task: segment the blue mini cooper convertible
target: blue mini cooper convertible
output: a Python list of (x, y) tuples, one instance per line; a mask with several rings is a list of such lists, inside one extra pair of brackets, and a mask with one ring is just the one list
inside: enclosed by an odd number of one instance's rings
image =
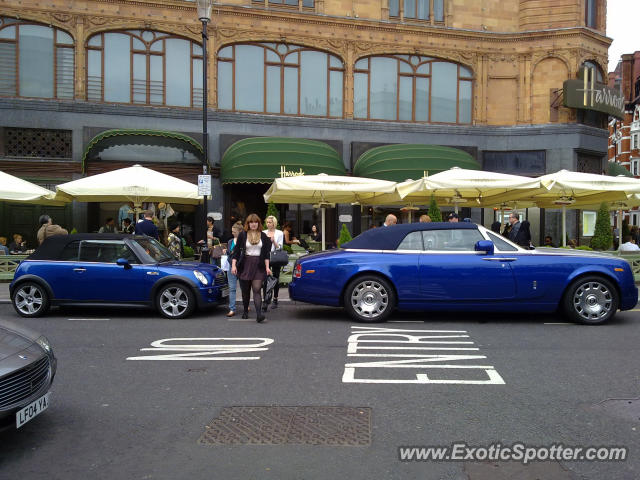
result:
[(128, 305), (154, 306), (164, 317), (175, 319), (187, 317), (198, 307), (214, 306), (226, 300), (229, 291), (225, 273), (215, 265), (177, 261), (163, 245), (151, 237), (111, 234), (76, 234), (49, 237), (35, 252), (18, 266), (13, 281), (10, 285), (10, 294), (15, 310), (23, 317), (36, 317), (45, 314), (52, 305), (86, 304), (115, 306)]
[(395, 310), (444, 311), (563, 312), (573, 321), (588, 324), (599, 324), (610, 320), (618, 310), (627, 310), (636, 306), (638, 293), (629, 263), (611, 255), (562, 249), (547, 249), (525, 250), (491, 231), (471, 223), (412, 223), (368, 230), (338, 249), (302, 257), (297, 261), (289, 288), (291, 298), (298, 301), (331, 306), (343, 306), (355, 320), (365, 322), (382, 322)]

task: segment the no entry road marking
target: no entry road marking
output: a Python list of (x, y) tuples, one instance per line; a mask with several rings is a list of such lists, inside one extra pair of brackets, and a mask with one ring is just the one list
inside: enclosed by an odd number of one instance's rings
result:
[[(479, 348), (473, 346), (474, 342), (469, 340), (468, 331), (454, 330), (404, 329), (392, 328), (351, 326), (352, 331), (347, 342), (347, 356), (361, 358), (357, 363), (346, 363), (342, 379), (343, 383), (394, 384), (446, 384), (501, 385), (506, 383), (492, 365), (482, 365), (477, 361), (488, 358), (479, 354)], [(415, 374), (409, 369), (417, 370)]]
[(151, 348), (142, 348), (141, 351), (149, 351), (163, 354), (128, 357), (127, 360), (160, 360), (164, 361), (171, 360), (175, 361), (198, 360), (259, 360), (260, 356), (237, 356), (237, 354), (243, 354), (268, 350), (267, 346), (273, 343), (274, 339), (266, 338), (218, 338), (173, 338), (157, 340), (151, 343)]

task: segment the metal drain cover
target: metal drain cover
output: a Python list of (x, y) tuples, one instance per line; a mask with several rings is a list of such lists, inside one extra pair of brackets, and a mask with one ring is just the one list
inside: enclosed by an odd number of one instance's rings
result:
[(219, 445), (292, 444), (362, 446), (371, 445), (371, 408), (302, 406), (296, 407), (252, 406), (225, 407), (219, 416), (209, 424), (198, 443)]

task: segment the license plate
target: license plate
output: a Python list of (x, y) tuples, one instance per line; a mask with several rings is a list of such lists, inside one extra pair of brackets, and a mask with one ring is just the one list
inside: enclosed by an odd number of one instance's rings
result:
[(50, 393), (48, 393), (33, 402), (28, 405), (24, 407), (16, 413), (16, 428), (19, 428), (47, 409), (49, 405), (49, 401)]
[(221, 290), (221, 297), (228, 297), (229, 295), (229, 289), (230, 288), (226, 287)]

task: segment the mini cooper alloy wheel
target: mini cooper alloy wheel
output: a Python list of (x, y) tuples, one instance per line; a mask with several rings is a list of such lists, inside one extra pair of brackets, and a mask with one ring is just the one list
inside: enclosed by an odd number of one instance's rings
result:
[(181, 285), (173, 284), (162, 288), (159, 294), (158, 301), (158, 305), (161, 313), (168, 318), (183, 318), (189, 315), (192, 310), (194, 301), (191, 292), (189, 292), (187, 288)]

